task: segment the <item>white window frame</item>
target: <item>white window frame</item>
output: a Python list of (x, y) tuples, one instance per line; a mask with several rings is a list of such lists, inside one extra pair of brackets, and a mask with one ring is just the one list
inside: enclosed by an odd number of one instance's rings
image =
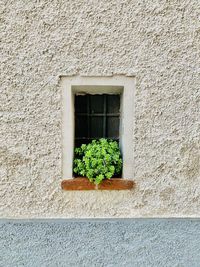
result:
[(123, 158), (123, 165), (122, 178), (129, 179), (133, 179), (134, 171), (134, 114), (135, 92), (135, 77), (120, 76), (115, 76), (104, 77), (72, 76), (61, 76), (62, 102), (62, 179), (71, 179), (73, 175), (74, 141), (75, 128), (74, 107), (74, 98), (75, 94), (121, 94), (120, 103), (120, 147)]

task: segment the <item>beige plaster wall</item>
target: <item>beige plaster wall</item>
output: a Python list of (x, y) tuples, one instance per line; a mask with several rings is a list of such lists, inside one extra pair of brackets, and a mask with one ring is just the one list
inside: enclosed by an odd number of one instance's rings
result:
[[(0, 8), (1, 61), (0, 82), (0, 216), (17, 218), (32, 217), (107, 217), (200, 216), (200, 78), (199, 72), (200, 52), (200, 2), (196, 0), (150, 1), (146, 0), (102, 1), (64, 0), (42, 1), (2, 0)], [(58, 76), (63, 74), (70, 75), (108, 75), (115, 74), (136, 75), (135, 130), (134, 134), (135, 150), (135, 179), (137, 186), (134, 191), (114, 192), (65, 192), (60, 189), (61, 175), (61, 92)]]

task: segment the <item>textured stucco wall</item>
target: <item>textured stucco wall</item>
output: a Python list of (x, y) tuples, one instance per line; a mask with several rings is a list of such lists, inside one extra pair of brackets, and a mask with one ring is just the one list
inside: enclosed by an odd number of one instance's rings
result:
[(130, 220), (87, 220), (77, 221), (67, 220), (59, 221), (55, 220), (39, 221), (35, 220), (31, 221), (0, 221), (0, 266), (7, 267), (16, 267), (20, 266), (33, 267), (44, 266), (42, 267), (71, 266), (79, 267), (83, 266), (98, 267), (115, 267), (119, 266), (134, 267), (199, 267), (200, 257), (200, 220), (169, 219), (157, 220), (140, 220), (132, 219)]
[[(169, 1), (127, 0), (121, 1), (73, 0), (33, 1), (14, 0), (8, 1), (2, 0), (0, 6), (0, 37), (1, 41), (0, 102), (0, 217), (123, 217), (146, 216), (199, 216), (200, 194), (199, 180), (200, 176), (200, 129), (199, 125), (200, 97), (199, 83), (200, 41), (199, 18), (200, 2), (196, 0)], [(83, 74), (87, 75), (134, 74), (136, 78), (136, 100), (134, 141), (135, 145), (135, 174), (133, 178), (137, 184), (136, 190), (129, 192), (62, 192), (60, 187), (61, 175), (61, 95), (58, 76), (62, 74)]]

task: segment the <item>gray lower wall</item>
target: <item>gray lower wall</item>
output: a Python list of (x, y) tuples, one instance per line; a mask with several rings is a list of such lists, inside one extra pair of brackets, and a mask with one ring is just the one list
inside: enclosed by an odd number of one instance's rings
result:
[(0, 220), (0, 266), (32, 266), (90, 266), (166, 266), (193, 266), (191, 267), (200, 266), (200, 220), (196, 219), (127, 219), (107, 220), (32, 220), (28, 221), (18, 220)]

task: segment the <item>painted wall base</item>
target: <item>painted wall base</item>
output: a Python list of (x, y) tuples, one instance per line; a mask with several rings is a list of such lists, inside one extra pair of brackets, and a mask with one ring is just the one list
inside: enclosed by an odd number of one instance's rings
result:
[(191, 267), (200, 266), (200, 220), (196, 219), (126, 219), (110, 220), (106, 219), (82, 220), (32, 220), (28, 221), (22, 220), (0, 220), (0, 266), (6, 267), (10, 266), (14, 267), (21, 266), (31, 267), (36, 266), (46, 266), (50, 267), (61, 266), (85, 266), (89, 267), (96, 266), (132, 266), (138, 266), (142, 267), (147, 266), (174, 266), (184, 266)]

